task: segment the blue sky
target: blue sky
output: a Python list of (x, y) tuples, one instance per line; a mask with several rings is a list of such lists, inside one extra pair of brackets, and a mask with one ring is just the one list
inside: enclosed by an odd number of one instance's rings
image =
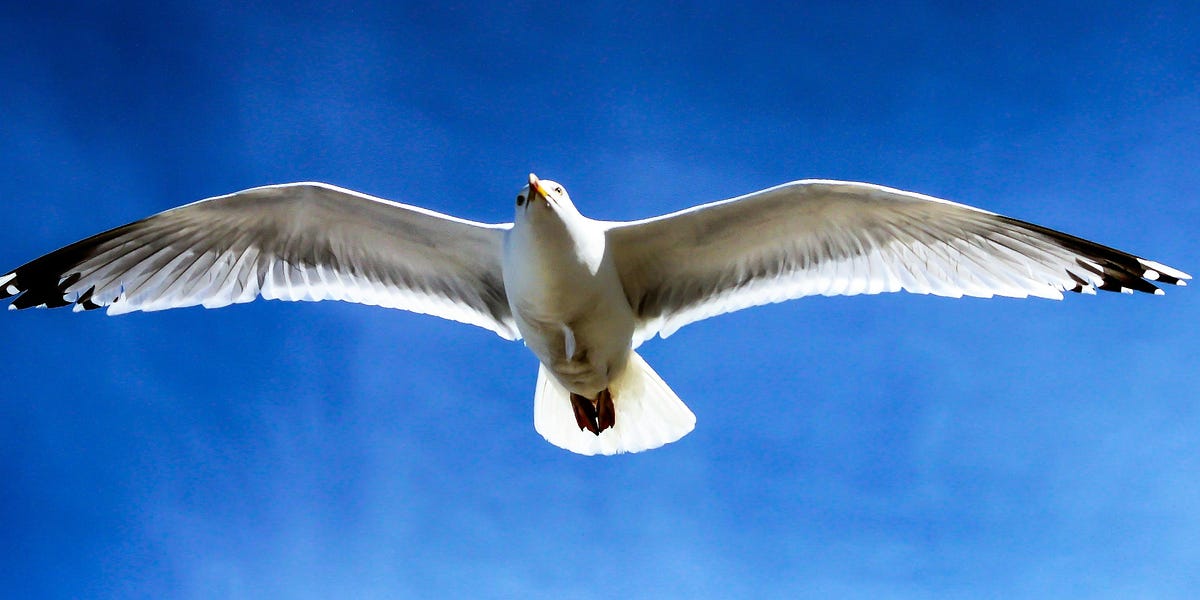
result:
[[(258, 303), (117, 317), (50, 310), (0, 314), (7, 354), (0, 364), (0, 590), (8, 597), (178, 598), (347, 597), (705, 598), (1190, 597), (1200, 586), (1200, 419), (1196, 290), (1184, 287), (1161, 297), (1108, 295), (1063, 301), (955, 300), (907, 295), (800, 300), (711, 319), (642, 346), (642, 353), (698, 415), (697, 430), (679, 442), (649, 453), (608, 458), (575, 456), (545, 443), (532, 429), (533, 356), (486, 331), (425, 316), (340, 303)], [(651, 5), (625, 7), (381, 4), (108, 2), (0, 8), (0, 217), (6, 225), (0, 268), (8, 268), (90, 234), (190, 201), (268, 183), (315, 179), (481, 221), (506, 222), (528, 171), (563, 182), (584, 214), (632, 220), (811, 176), (869, 181), (957, 200), (1094, 239), (1194, 273), (1199, 270), (1200, 11), (1194, 3), (1004, 3), (1001, 9), (958, 3)]]

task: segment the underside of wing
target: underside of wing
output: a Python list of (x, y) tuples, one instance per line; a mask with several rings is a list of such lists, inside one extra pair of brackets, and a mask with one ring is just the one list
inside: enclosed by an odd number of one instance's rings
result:
[(318, 183), (301, 183), (261, 187), (201, 201), (101, 233), (31, 261), (0, 278), (0, 298), (17, 296), (9, 308), (73, 306), (76, 311), (107, 307), (109, 315), (199, 305), (211, 308), (263, 298), (289, 300), (341, 300), (430, 314), (487, 328), (510, 340), (519, 338), (507, 304), (500, 263), (505, 225), (484, 225)]
[(688, 323), (739, 309), (811, 295), (853, 295), (900, 291), (946, 296), (1063, 298), (1063, 292), (1090, 293), (1104, 291), (1163, 293), (1153, 283), (1185, 285), (1190, 276), (1176, 269), (1051, 229), (936, 198), (870, 184), (815, 180), (798, 182), (640, 222), (613, 224), (608, 231), (608, 242), (630, 303), (639, 319), (642, 340), (659, 332), (664, 338)]

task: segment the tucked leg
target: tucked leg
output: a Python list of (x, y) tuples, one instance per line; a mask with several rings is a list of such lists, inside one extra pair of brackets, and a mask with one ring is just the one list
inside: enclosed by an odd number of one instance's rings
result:
[(590, 400), (583, 396), (571, 392), (570, 397), (575, 418), (581, 431), (585, 429), (598, 436), (601, 430), (598, 424), (597, 409), (596, 405)]
[(596, 408), (597, 422), (598, 430), (602, 432), (607, 429), (612, 428), (615, 424), (615, 410), (612, 397), (609, 390), (606, 388), (599, 393), (595, 402)]

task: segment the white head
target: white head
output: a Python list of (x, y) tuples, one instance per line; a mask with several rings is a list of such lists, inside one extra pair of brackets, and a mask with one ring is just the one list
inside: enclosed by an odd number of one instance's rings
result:
[(538, 219), (541, 213), (555, 214), (560, 217), (571, 214), (578, 214), (569, 196), (561, 184), (550, 180), (539, 180), (535, 174), (529, 173), (529, 182), (519, 193), (516, 198), (516, 206), (517, 220), (528, 218)]

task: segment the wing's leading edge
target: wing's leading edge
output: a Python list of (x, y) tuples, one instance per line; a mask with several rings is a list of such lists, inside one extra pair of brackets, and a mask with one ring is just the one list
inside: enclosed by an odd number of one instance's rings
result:
[(508, 339), (519, 339), (506, 297), (501, 268), (504, 232), (511, 226), (476, 223), (319, 183), (297, 183), (261, 187), (199, 201), (96, 235), (36, 259), (0, 277), (0, 298), (16, 296), (9, 308), (74, 306), (75, 311), (107, 307), (109, 315), (199, 305), (211, 308), (263, 298), (289, 300), (342, 300), (434, 315), (487, 328)]
[(611, 224), (606, 234), (628, 299), (640, 321), (639, 338), (646, 339), (657, 333), (665, 337), (688, 323), (744, 308), (811, 295), (852, 295), (899, 291), (946, 296), (1063, 298), (1063, 292), (1093, 293), (1097, 290), (1162, 294), (1154, 283), (1184, 285), (1191, 276), (1171, 267), (1047, 228), (948, 201), (876, 185), (808, 179), (638, 222)]

